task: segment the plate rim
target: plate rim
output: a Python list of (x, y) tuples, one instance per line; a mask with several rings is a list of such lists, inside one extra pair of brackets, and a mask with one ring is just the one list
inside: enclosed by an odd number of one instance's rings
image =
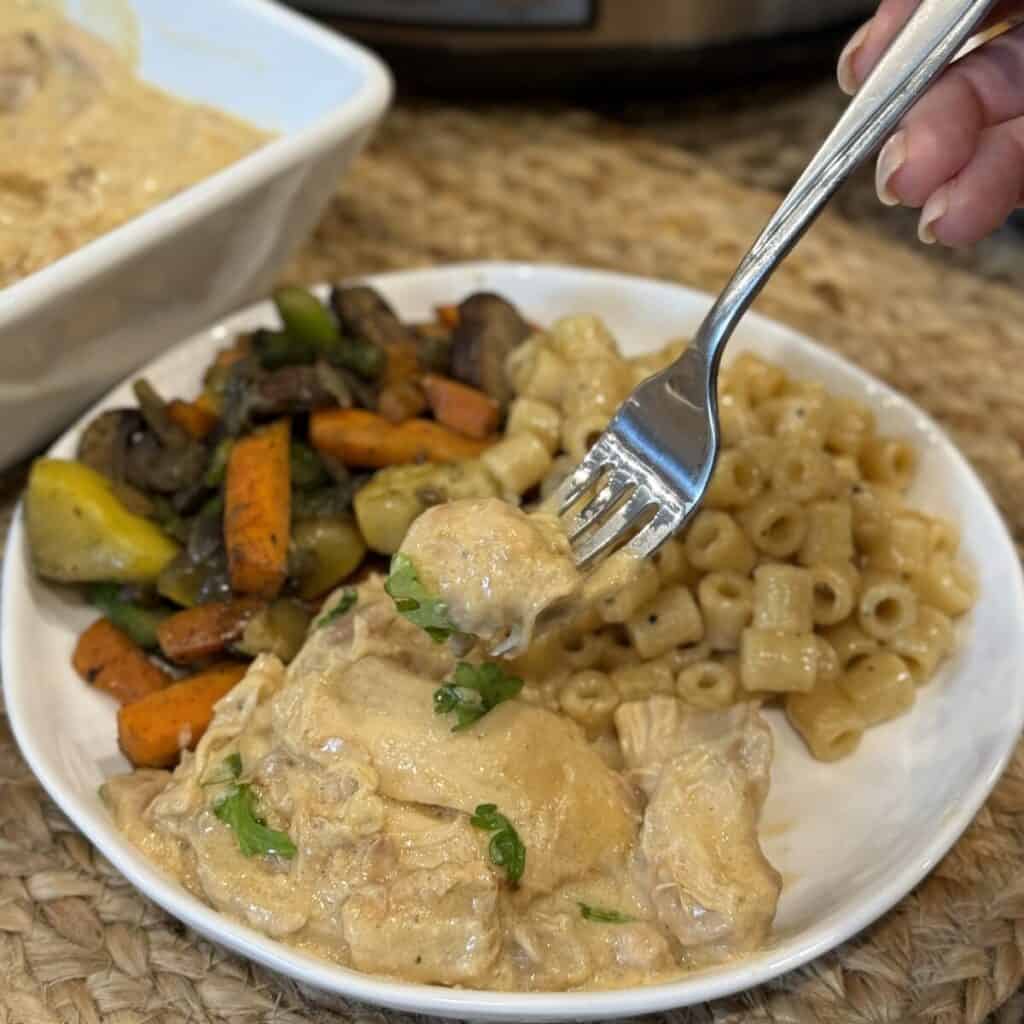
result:
[[(20, 696), (28, 682), (13, 682), (6, 668), (17, 664), (17, 626), (31, 606), (17, 595), (19, 569), (23, 569), (24, 533), (22, 502), (18, 502), (7, 540), (0, 600), (0, 660), (3, 666), (3, 696), (15, 740), (30, 769), (65, 815), (141, 894), (203, 936), (273, 970), (325, 991), (406, 1012), (497, 1020), (540, 1020), (601, 1019), (669, 1010), (745, 991), (805, 964), (842, 944), (883, 915), (919, 884), (962, 835), (988, 797), (1015, 752), (1017, 740), (1007, 744), (988, 771), (977, 776), (956, 808), (892, 877), (867, 900), (840, 910), (774, 945), (709, 972), (695, 972), (667, 982), (621, 989), (568, 992), (498, 992), (397, 981), (364, 973), (315, 957), (272, 939), (200, 901), (142, 857), (113, 827), (82, 805), (47, 764), (47, 758), (23, 720)], [(1024, 575), (1005, 521), (977, 473), (943, 429), (916, 403), (870, 373), (792, 327), (753, 311), (744, 317), (748, 326), (770, 328), (855, 380), (877, 400), (896, 402), (942, 439), (946, 452), (974, 487), (1001, 545), (1013, 553), (1012, 588), (1015, 618), (1024, 623)], [(509, 274), (526, 279), (552, 273), (599, 280), (620, 289), (653, 284), (710, 304), (714, 296), (675, 281), (557, 263), (508, 261), (475, 261), (354, 276), (346, 281), (396, 286), (419, 279), (465, 279), (475, 274)], [(143, 373), (262, 305), (264, 300), (235, 311), (165, 349), (135, 373)], [(52, 443), (47, 453), (77, 433), (123, 381), (109, 390)], [(1006, 734), (1019, 737), (1024, 720), (1024, 701), (1018, 699), (1013, 729)]]

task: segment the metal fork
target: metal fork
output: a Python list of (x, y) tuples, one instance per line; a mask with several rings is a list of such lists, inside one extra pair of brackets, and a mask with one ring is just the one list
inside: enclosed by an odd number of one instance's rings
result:
[(769, 277), (845, 179), (893, 132), (905, 113), (958, 52), (995, 0), (924, 0), (891, 45), (748, 252), (704, 319), (693, 341), (676, 362), (636, 387), (580, 463), (545, 504), (564, 516), (590, 494), (590, 500), (566, 520), (577, 563), (584, 568), (610, 549), (621, 545), (640, 558), (650, 556), (689, 519), (706, 490), (718, 454), (717, 375), (722, 352), (732, 332)]

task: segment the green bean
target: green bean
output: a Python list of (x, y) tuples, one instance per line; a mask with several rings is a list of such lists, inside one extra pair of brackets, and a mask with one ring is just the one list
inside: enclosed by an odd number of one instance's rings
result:
[(288, 331), (273, 331), (262, 329), (254, 333), (252, 343), (254, 351), (259, 359), (260, 364), (264, 369), (273, 370), (290, 365), (306, 365), (314, 362), (317, 357), (318, 347), (306, 340), (295, 336)]
[(293, 488), (310, 488), (319, 486), (329, 481), (328, 472), (318, 454), (306, 444), (295, 440), (291, 445), (290, 452), (291, 483)]
[(204, 484), (210, 488), (219, 488), (224, 479), (233, 442), (233, 438), (225, 437), (220, 440), (211, 454), (204, 478)]
[(273, 295), (273, 299), (286, 331), (292, 338), (307, 344), (315, 350), (323, 350), (340, 335), (332, 314), (309, 290), (295, 286), (286, 286), (276, 290)]
[(382, 373), (386, 363), (386, 353), (381, 347), (371, 342), (352, 338), (338, 338), (324, 350), (325, 358), (332, 364), (351, 371), (366, 379), (375, 379)]
[(116, 626), (122, 630), (136, 643), (145, 649), (158, 647), (157, 628), (162, 620), (167, 617), (168, 612), (161, 609), (144, 608), (123, 599), (121, 595), (121, 588), (115, 583), (98, 583), (89, 587), (89, 599), (91, 604), (96, 607)]

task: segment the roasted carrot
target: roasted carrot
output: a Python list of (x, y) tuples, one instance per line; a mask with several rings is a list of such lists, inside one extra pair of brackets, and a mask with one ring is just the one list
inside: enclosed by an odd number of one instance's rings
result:
[(433, 421), (421, 419), (411, 419), (399, 424), (393, 424), (375, 413), (356, 409), (326, 409), (315, 411), (310, 418), (310, 437), (315, 447), (323, 453), (338, 459), (350, 467), (373, 468), (424, 461), (437, 462), (451, 462), (475, 457), (488, 447), (490, 442), (467, 438)]
[(233, 344), (219, 350), (214, 360), (213, 365), (223, 368), (227, 368), (251, 354), (252, 348), (251, 336), (243, 334), (236, 338)]
[(422, 370), (419, 361), (417, 346), (412, 342), (398, 341), (387, 347), (387, 361), (377, 405), (379, 413), (392, 423), (399, 423), (417, 416), (427, 409), (427, 399), (421, 386)]
[(247, 666), (241, 663), (225, 662), (182, 680), (118, 709), (118, 740), (121, 751), (135, 767), (164, 768), (173, 767), (183, 749), (194, 749), (212, 719), (214, 706), (245, 674)]
[(233, 445), (228, 461), (225, 486), (224, 534), (231, 585), (234, 592), (270, 599), (277, 594), (286, 579), (290, 521), (290, 421), (282, 419), (241, 439)]
[(81, 634), (73, 654), (72, 665), (85, 681), (112, 696), (123, 704), (139, 699), (164, 688), (172, 682), (171, 677), (151, 662), (143, 650), (127, 634), (104, 617), (95, 622)]
[(161, 622), (156, 632), (162, 652), (173, 661), (185, 664), (199, 660), (224, 650), (227, 645), (241, 636), (248, 622), (262, 606), (262, 602), (254, 598), (241, 598), (233, 600), (203, 604), (177, 612)]
[(176, 399), (170, 401), (167, 406), (167, 411), (171, 419), (185, 430), (192, 438), (200, 440), (208, 435), (218, 423), (218, 416), (207, 401), (203, 401), (201, 397), (191, 403)]
[(438, 422), (469, 437), (480, 439), (487, 437), (495, 431), (499, 418), (499, 404), (482, 391), (441, 375), (429, 374), (423, 378), (422, 385), (432, 411)]
[(435, 311), (438, 321), (445, 327), (449, 329), (453, 329), (458, 326), (460, 318), (458, 305), (453, 304), (437, 305)]

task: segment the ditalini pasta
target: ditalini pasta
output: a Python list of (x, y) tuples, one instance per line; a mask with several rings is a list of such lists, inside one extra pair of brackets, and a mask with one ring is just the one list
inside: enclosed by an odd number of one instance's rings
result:
[[(793, 379), (783, 369), (745, 352), (722, 371), (719, 397), (723, 447), (703, 505), (685, 530), (645, 563), (608, 558), (587, 581), (590, 614), (554, 627), (513, 664), (525, 676), (531, 697), (577, 720), (590, 737), (611, 729), (616, 707), (655, 695), (673, 695), (697, 709), (721, 708), (743, 700), (779, 703), (814, 757), (832, 761), (855, 750), (865, 729), (905, 712), (954, 647), (955, 619), (970, 609), (977, 595), (972, 574), (958, 559), (959, 532), (955, 524), (917, 509), (905, 497), (917, 465), (916, 451), (901, 439), (879, 435), (872, 410), (850, 398), (830, 395), (820, 383)], [(547, 495), (587, 450), (630, 388), (678, 356), (680, 344), (632, 360), (621, 357), (608, 330), (594, 316), (572, 316), (535, 335), (509, 358), (509, 375), (514, 391), (504, 440), (483, 457), (507, 496)]]

